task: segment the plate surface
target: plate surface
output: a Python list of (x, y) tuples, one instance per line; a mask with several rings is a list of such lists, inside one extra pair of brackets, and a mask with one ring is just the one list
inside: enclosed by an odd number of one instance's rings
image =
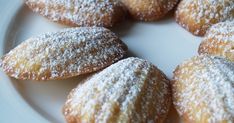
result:
[[(197, 54), (197, 49), (201, 39), (192, 35), (179, 26), (175, 21), (172, 14), (164, 19), (157, 22), (148, 23), (142, 22), (136, 22), (128, 21), (123, 23), (112, 29), (115, 33), (119, 35), (124, 42), (129, 46), (129, 56), (136, 56), (148, 60), (165, 72), (168, 77), (172, 79), (172, 73), (176, 66), (184, 60), (189, 58)], [(66, 97), (70, 90), (76, 86), (86, 76), (82, 76), (60, 81), (37, 82), (31, 81), (20, 81), (7, 77), (1, 70), (0, 75), (0, 115), (3, 116), (0, 120), (1, 123), (10, 122), (35, 122), (57, 122), (55, 123), (65, 122), (61, 112), (62, 105), (65, 101)], [(25, 6), (21, 0), (14, 0), (6, 1), (0, 0), (0, 13), (1, 17), (0, 22), (0, 55), (3, 55), (26, 39), (32, 36), (51, 31), (55, 31), (67, 27), (50, 21), (32, 12)], [(166, 122), (170, 123), (171, 122), (175, 123), (180, 121), (173, 107)]]

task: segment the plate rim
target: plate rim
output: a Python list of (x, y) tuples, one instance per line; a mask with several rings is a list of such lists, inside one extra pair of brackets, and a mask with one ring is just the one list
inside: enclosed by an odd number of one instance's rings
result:
[[(18, 92), (17, 86), (15, 86), (12, 82), (13, 79), (4, 74), (4, 73), (1, 69), (0, 74), (1, 78), (0, 79), (0, 96), (1, 100), (0, 107), (4, 109), (3, 110), (0, 114), (2, 116), (3, 116), (0, 120), (2, 122), (29, 122), (34, 121), (34, 123), (39, 123), (43, 122), (48, 123), (50, 122), (42, 116), (30, 106)], [(19, 0), (11, 0), (7, 1), (0, 1), (0, 15), (2, 15), (1, 19), (0, 20), (0, 28), (1, 26), (0, 35), (0, 47), (1, 45), (0, 51), (0, 55), (3, 56), (5, 50), (6, 42), (6, 37), (12, 24), (14, 21), (15, 16), (16, 16), (23, 5), (23, 1)]]

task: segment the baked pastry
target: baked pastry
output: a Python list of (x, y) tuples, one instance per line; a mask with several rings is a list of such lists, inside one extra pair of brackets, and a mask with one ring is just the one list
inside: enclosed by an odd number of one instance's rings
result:
[(185, 123), (230, 123), (234, 122), (234, 63), (220, 57), (211, 56), (207, 55), (201, 55), (192, 58), (186, 61), (177, 67), (174, 73), (174, 77), (172, 82), (173, 98), (173, 102), (178, 112), (182, 117)]
[(166, 15), (171, 9), (173, 9), (176, 4), (177, 4), (178, 0), (121, 0), (126, 7), (132, 17), (136, 20), (148, 21), (152, 21), (160, 19)]
[(28, 6), (31, 9), (35, 12), (41, 14), (41, 15), (46, 17), (50, 20), (64, 24), (72, 26), (98, 26), (111, 27), (125, 18), (125, 13), (126, 13), (123, 6), (119, 1), (111, 0), (25, 0), (25, 2)]
[(177, 9), (176, 12), (176, 21), (183, 27), (190, 32), (195, 35), (202, 36), (204, 35), (209, 27), (214, 24), (228, 20), (232, 20), (233, 22), (234, 16), (234, 1), (232, 0), (182, 0), (179, 4)]
[(120, 59), (123, 58), (127, 51), (126, 45), (113, 33), (109, 30), (102, 27), (81, 27), (79, 28), (70, 28), (66, 29), (56, 32), (48, 33), (37, 36), (30, 38), (12, 50), (7, 54), (1, 58), (1, 66), (6, 73), (10, 76), (18, 79), (27, 80), (47, 80), (62, 79), (92, 72), (99, 70), (110, 65)]
[(163, 123), (168, 111), (171, 104), (171, 95), (169, 82), (165, 75), (153, 65), (146, 61), (138, 58), (131, 57), (120, 61), (114, 64), (100, 72), (94, 75), (84, 82), (84, 84), (80, 84), (77, 88), (73, 89), (69, 95), (67, 100), (63, 109), (63, 113), (68, 123), (121, 123), (131, 123), (152, 122)]
[(199, 50), (199, 54), (207, 54), (219, 56), (227, 58), (232, 61), (234, 61), (234, 22), (226, 21), (228, 22), (223, 22), (213, 25), (209, 30), (205, 36), (205, 37), (200, 45)]

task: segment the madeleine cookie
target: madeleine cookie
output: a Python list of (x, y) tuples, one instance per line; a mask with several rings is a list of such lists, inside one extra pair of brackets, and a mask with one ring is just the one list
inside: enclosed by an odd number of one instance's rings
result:
[(47, 80), (62, 79), (96, 71), (103, 68), (108, 66), (120, 59), (123, 58), (127, 51), (127, 47), (115, 34), (108, 30), (104, 28), (100, 27), (82, 27), (80, 28), (72, 28), (66, 29), (56, 32), (51, 33), (47, 33), (42, 35), (30, 38), (12, 50), (7, 54), (1, 58), (1, 66), (6, 73), (10, 76), (18, 79), (27, 80)]
[(131, 123), (152, 122), (163, 123), (168, 111), (171, 104), (171, 94), (169, 82), (165, 75), (153, 65), (146, 61), (138, 58), (127, 58), (116, 63), (96, 74), (91, 77), (82, 84), (78, 85), (78, 87), (74, 89), (70, 93), (63, 109), (63, 113), (68, 123)]
[(203, 36), (206, 32), (209, 27), (214, 24), (228, 20), (232, 20), (233, 22), (234, 16), (234, 1), (232, 0), (182, 0), (179, 4), (179, 5), (176, 12), (176, 21), (183, 27), (195, 35)]
[(223, 58), (205, 55), (197, 56), (189, 60), (178, 66), (174, 73), (174, 78), (172, 82), (173, 98), (173, 102), (178, 112), (182, 117), (185, 123), (230, 123), (234, 122), (234, 63), (227, 60)]
[(221, 56), (227, 58), (232, 61), (234, 61), (234, 22), (232, 22), (226, 21), (228, 22), (223, 22), (216, 24), (210, 28), (205, 37), (200, 45), (199, 50), (199, 54), (208, 54), (212, 55)]
[(133, 18), (137, 20), (148, 21), (152, 21), (160, 19), (163, 17), (175, 6), (178, 1), (179, 0), (121, 0), (128, 10), (130, 14)]
[(25, 0), (25, 2), (33, 11), (42, 15), (53, 21), (68, 25), (75, 26), (98, 26), (111, 27), (125, 18), (125, 13), (123, 5), (118, 1), (112, 0)]

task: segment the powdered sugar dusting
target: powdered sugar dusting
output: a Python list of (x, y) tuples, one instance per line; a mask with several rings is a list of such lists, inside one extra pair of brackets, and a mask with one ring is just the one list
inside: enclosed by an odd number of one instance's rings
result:
[(206, 35), (205, 39), (208, 38), (210, 39), (213, 38), (218, 41), (222, 41), (226, 42), (231, 41), (229, 42), (234, 42), (234, 22), (232, 21), (225, 21), (227, 22), (222, 22), (214, 25), (211, 27)]
[(210, 28), (202, 42), (199, 49), (199, 53), (204, 54), (209, 54), (216, 55), (229, 58), (229, 59), (234, 61), (234, 22), (232, 21), (225, 21), (227, 22), (222, 22), (214, 25)]
[(234, 63), (219, 57), (210, 56), (206, 55), (202, 55), (200, 56), (194, 57), (180, 65), (175, 72), (173, 87), (174, 104), (176, 105), (177, 109), (181, 115), (188, 115), (188, 117), (191, 121), (200, 122), (205, 122), (212, 123), (217, 122), (226, 121), (231, 123), (234, 119)]
[[(208, 28), (213, 24), (224, 21), (229, 20), (233, 21), (234, 17), (233, 10), (234, 12), (234, 1), (232, 0), (182, 0), (176, 12), (177, 19), (183, 20), (183, 21), (178, 21), (180, 24), (188, 30), (193, 31), (194, 34), (198, 35), (202, 33), (205, 33)], [(184, 21), (187, 21), (187, 23), (183, 22)], [(195, 28), (195, 30), (193, 29), (191, 28)]]
[(124, 18), (124, 13), (123, 8), (120, 2), (119, 1), (111, 0), (26, 0), (26, 4), (34, 11), (43, 15), (49, 18), (53, 21), (60, 21), (74, 25), (83, 26), (101, 26), (110, 27), (118, 21), (119, 21)]
[(83, 84), (79, 86), (71, 92), (65, 105), (64, 114), (67, 119), (74, 117), (81, 122), (100, 122), (104, 123), (111, 122), (144, 122), (157, 121), (163, 118), (167, 114), (170, 104), (170, 95), (169, 82), (161, 72), (151, 64), (144, 60), (136, 58), (127, 58), (116, 63), (105, 69), (99, 73), (93, 76)]
[(136, 17), (134, 18), (138, 20), (151, 21), (156, 20), (161, 18), (172, 9), (173, 9), (178, 1), (179, 0), (121, 0), (128, 9), (130, 13), (134, 16)]
[(56, 32), (48, 33), (33, 37), (27, 40), (12, 50), (2, 58), (2, 64), (3, 70), (13, 77), (21, 79), (46, 80), (49, 79), (61, 79), (82, 74), (91, 72), (96, 71), (113, 63), (124, 56), (126, 53), (127, 47), (123, 43), (115, 34), (108, 30), (104, 28), (100, 27), (84, 27), (80, 28), (70, 28), (66, 29)]

